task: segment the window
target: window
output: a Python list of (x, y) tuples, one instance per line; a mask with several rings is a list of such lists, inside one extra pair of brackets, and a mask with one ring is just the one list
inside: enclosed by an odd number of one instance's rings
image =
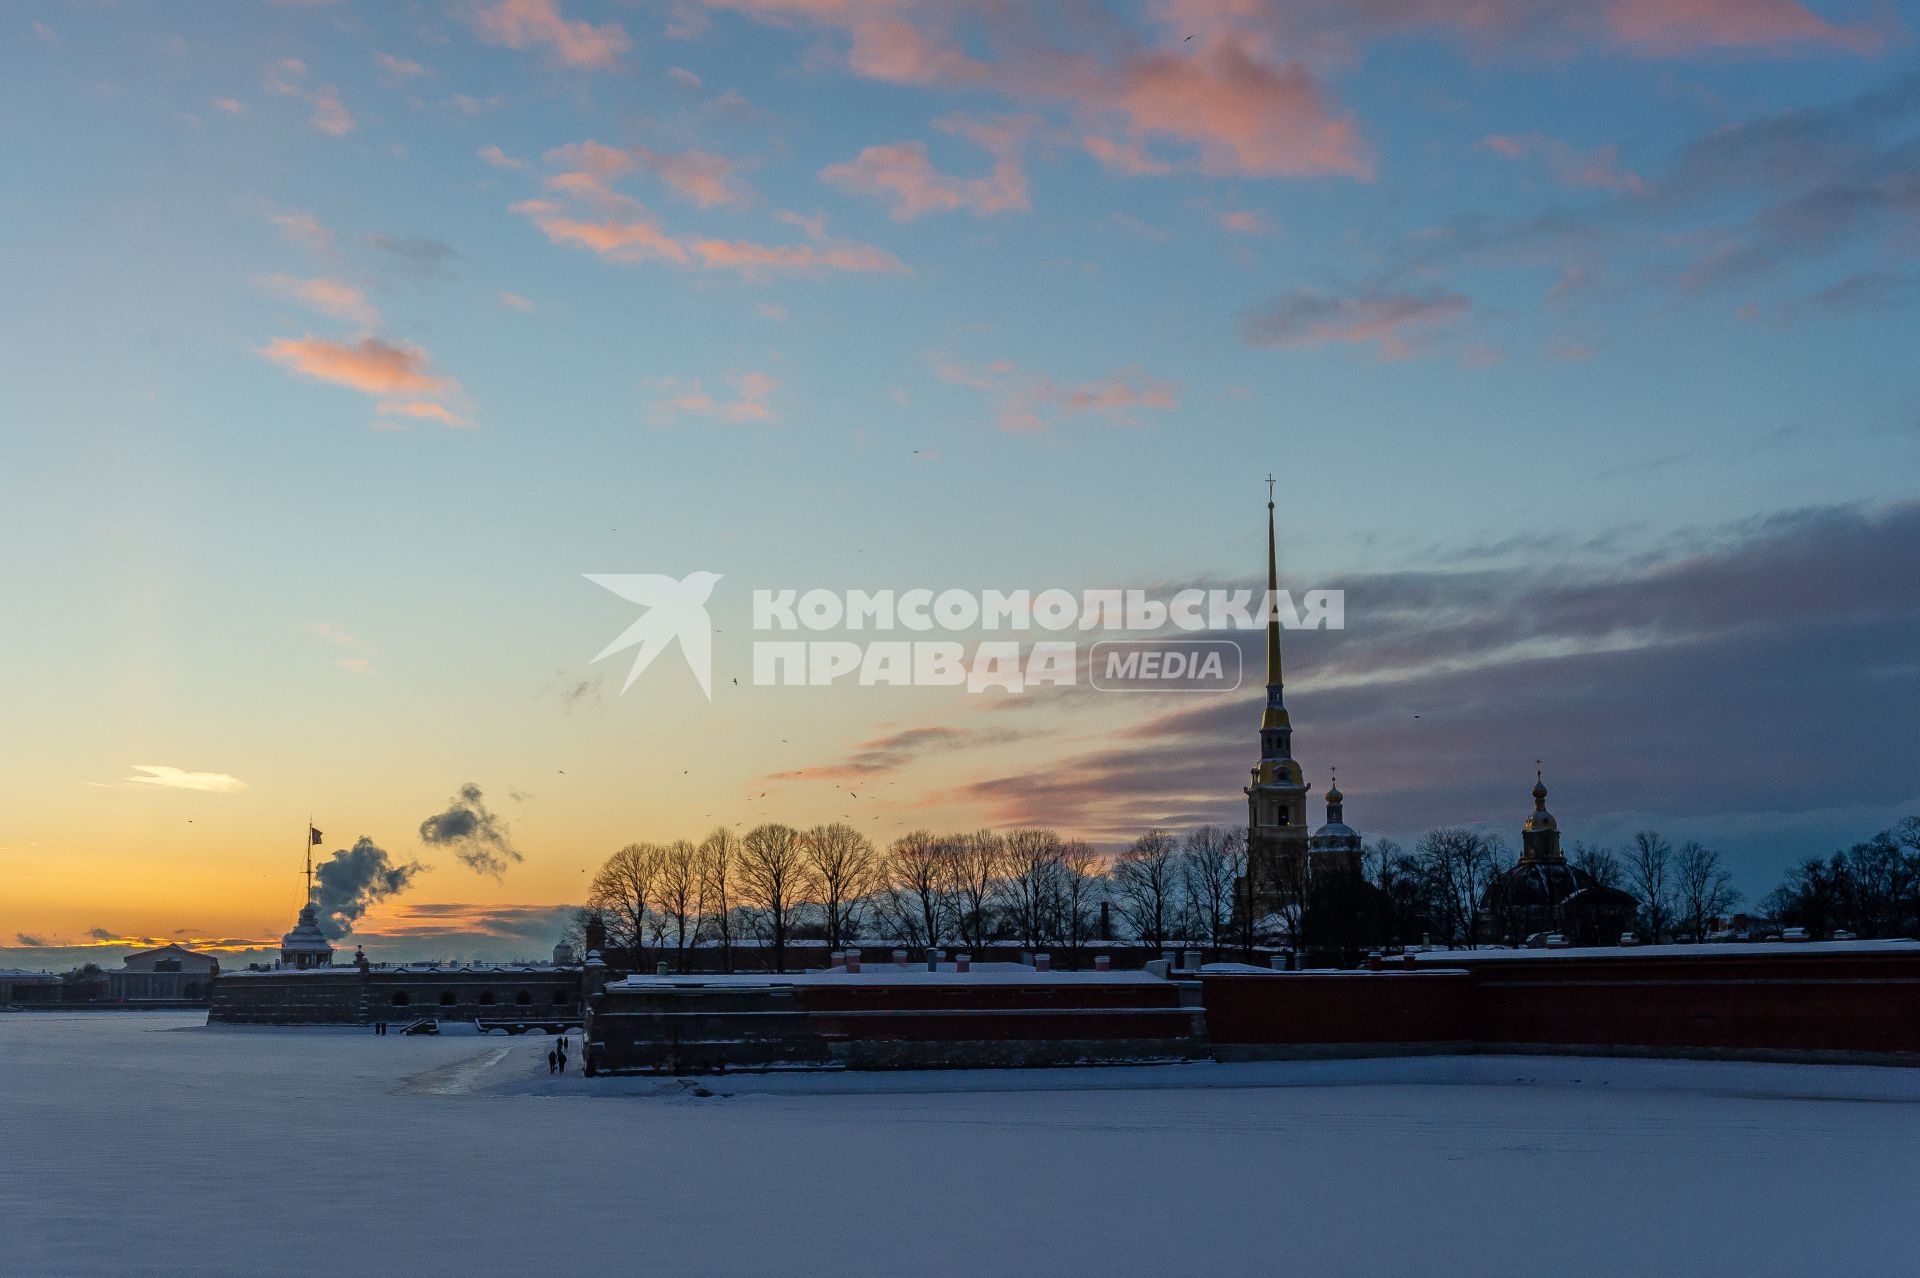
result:
[(553, 991), (552, 1002), (557, 1006), (564, 1006), (571, 1002), (571, 992), (564, 988), (558, 988)]
[(530, 992), (523, 989), (516, 994), (515, 1001), (517, 1005), (525, 1006), (532, 1004), (532, 997)]
[(495, 1001), (495, 994), (491, 991), (483, 991), (480, 995), (478, 1000), (481, 1005), (492, 1006)]
[(410, 1004), (410, 996), (405, 990), (393, 993), (391, 1001), (393, 1006), (406, 1006)]
[(455, 1004), (456, 998), (453, 991), (449, 990), (442, 992), (439, 997), (439, 1003), (443, 1006), (451, 1006)]
[(154, 972), (182, 972), (182, 965), (181, 960), (174, 958), (156, 960), (153, 966)]

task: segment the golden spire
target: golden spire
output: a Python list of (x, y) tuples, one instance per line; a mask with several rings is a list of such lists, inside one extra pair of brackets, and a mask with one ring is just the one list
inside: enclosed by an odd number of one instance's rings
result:
[(1274, 491), (1275, 479), (1270, 473), (1267, 480), (1269, 485), (1268, 572), (1266, 657), (1266, 678), (1267, 698), (1261, 726), (1265, 728), (1290, 727), (1290, 722), (1282, 700), (1282, 667), (1280, 637), (1281, 626), (1277, 606), (1278, 589)]
[(1270, 474), (1267, 481), (1269, 485), (1268, 571), (1267, 664), (1266, 684), (1275, 687), (1281, 684), (1280, 626), (1277, 610), (1273, 605), (1277, 597), (1277, 562), (1275, 524), (1274, 477)]

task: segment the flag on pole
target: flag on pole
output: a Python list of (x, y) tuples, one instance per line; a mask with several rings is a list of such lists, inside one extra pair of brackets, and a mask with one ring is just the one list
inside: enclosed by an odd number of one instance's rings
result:
[(321, 832), (310, 824), (309, 828), (310, 838), (310, 845), (316, 846), (321, 844), (323, 840), (323, 836)]

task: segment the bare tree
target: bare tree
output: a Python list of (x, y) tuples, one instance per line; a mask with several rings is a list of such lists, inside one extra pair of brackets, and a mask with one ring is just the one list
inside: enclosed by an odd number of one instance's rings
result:
[(1081, 948), (1092, 936), (1097, 923), (1098, 906), (1105, 898), (1107, 883), (1105, 859), (1088, 843), (1076, 840), (1063, 843), (1059, 855), (1061, 882), (1061, 934), (1076, 967)]
[(1675, 861), (1675, 875), (1678, 903), (1686, 924), (1697, 942), (1705, 940), (1713, 921), (1737, 901), (1739, 894), (1731, 887), (1731, 874), (1723, 867), (1719, 853), (1695, 841), (1688, 841), (1679, 848)]
[(739, 842), (728, 827), (715, 827), (698, 846), (699, 881), (702, 904), (721, 947), (723, 969), (731, 973), (733, 964), (733, 941), (732, 912), (736, 905), (734, 884)]
[(1011, 924), (1026, 946), (1037, 949), (1048, 944), (1059, 935), (1063, 873), (1060, 859), (1064, 844), (1053, 830), (1026, 828), (1009, 831), (1004, 840), (1003, 868), (1005, 875), (1005, 892)]
[(613, 853), (595, 874), (588, 891), (588, 908), (603, 918), (611, 947), (628, 951), (629, 962), (637, 966), (643, 963), (648, 925), (656, 898), (656, 887), (661, 868), (662, 850), (655, 844), (631, 843)]
[(991, 831), (981, 830), (955, 840), (952, 859), (957, 927), (963, 941), (976, 949), (986, 944), (993, 931), (991, 909), (999, 890), (1005, 850), (1005, 839)]
[(804, 865), (799, 832), (778, 822), (755, 827), (742, 839), (738, 855), (737, 872), (741, 901), (753, 911), (756, 923), (771, 948), (771, 971), (785, 971), (785, 950), (804, 881)]
[(1447, 944), (1476, 948), (1481, 938), (1480, 905), (1504, 855), (1506, 845), (1496, 837), (1458, 828), (1432, 830), (1421, 837), (1415, 855), (1426, 883), (1430, 906), (1430, 923), (1446, 938)]
[(826, 940), (830, 949), (841, 949), (858, 929), (859, 916), (874, 885), (875, 853), (872, 844), (860, 831), (844, 823), (815, 826), (802, 837), (802, 851), (806, 862), (808, 889), (816, 898), (823, 917)]
[(889, 924), (905, 942), (925, 948), (937, 947), (947, 931), (952, 914), (950, 891), (953, 875), (954, 844), (923, 829), (900, 836), (889, 848), (884, 864), (881, 904)]
[(1675, 905), (1675, 891), (1671, 844), (1656, 831), (1638, 831), (1625, 858), (1626, 873), (1635, 893), (1639, 896), (1651, 943), (1658, 944), (1669, 927)]
[(1194, 933), (1207, 944), (1218, 946), (1226, 944), (1234, 910), (1233, 895), (1236, 881), (1244, 874), (1245, 860), (1243, 838), (1238, 832), (1207, 825), (1191, 831), (1182, 843), (1181, 868), (1186, 899), (1195, 916)]
[(1165, 830), (1152, 830), (1139, 837), (1116, 860), (1110, 872), (1122, 913), (1137, 938), (1151, 948), (1160, 949), (1167, 940), (1170, 925), (1178, 910), (1179, 874), (1176, 839)]
[(697, 940), (701, 909), (701, 867), (698, 847), (685, 839), (675, 841), (661, 849), (657, 891), (659, 915), (663, 925), (663, 934), (671, 932), (679, 968), (685, 972), (687, 965), (687, 948), (690, 940)]
[(1625, 871), (1618, 857), (1607, 847), (1576, 841), (1573, 845), (1570, 863), (1577, 870), (1584, 872), (1597, 887), (1620, 889), (1625, 879)]

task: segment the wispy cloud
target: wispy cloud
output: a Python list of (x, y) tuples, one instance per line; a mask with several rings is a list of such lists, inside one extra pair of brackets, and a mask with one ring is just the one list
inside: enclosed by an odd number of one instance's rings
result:
[(298, 303), (319, 313), (347, 320), (364, 327), (374, 327), (380, 323), (379, 311), (369, 300), (362, 289), (345, 281), (331, 278), (303, 278), (282, 274), (257, 276), (254, 283), (265, 291)]
[(768, 402), (781, 383), (765, 372), (752, 371), (727, 378), (734, 392), (733, 398), (718, 398), (707, 391), (699, 380), (665, 378), (657, 385), (664, 395), (650, 405), (649, 414), (655, 422), (668, 423), (683, 415), (696, 416), (729, 423), (770, 422), (778, 420), (778, 414)]
[(1341, 294), (1303, 288), (1292, 291), (1247, 315), (1242, 328), (1246, 339), (1252, 345), (1280, 349), (1375, 344), (1385, 359), (1405, 359), (1423, 346), (1438, 326), (1465, 315), (1471, 307), (1466, 297), (1446, 289), (1399, 293), (1369, 290)]
[(913, 141), (866, 147), (853, 160), (827, 167), (818, 174), (823, 182), (847, 191), (889, 200), (893, 219), (907, 222), (928, 213), (968, 210), (977, 216), (1030, 209), (1026, 176), (1021, 167), (1020, 147), (1035, 123), (1031, 117), (1005, 117), (989, 121), (955, 115), (937, 121), (934, 127), (972, 140), (995, 157), (991, 173), (983, 177), (958, 177), (939, 172), (930, 160), (925, 142)]
[(1556, 179), (1565, 186), (1615, 192), (1644, 193), (1648, 184), (1640, 175), (1622, 166), (1616, 145), (1607, 145), (1584, 152), (1562, 139), (1538, 133), (1515, 135), (1493, 134), (1481, 139), (1477, 146), (1510, 159), (1543, 156)]
[(1151, 377), (1138, 367), (1125, 368), (1103, 377), (1081, 382), (1063, 382), (1024, 370), (1010, 360), (1002, 359), (975, 365), (966, 364), (937, 353), (929, 357), (935, 373), (941, 380), (989, 393), (996, 402), (996, 422), (1001, 430), (1017, 434), (1040, 432), (1064, 417), (1096, 412), (1122, 424), (1139, 426), (1138, 410), (1168, 411), (1178, 407), (1179, 384)]
[(434, 372), (428, 354), (420, 347), (370, 336), (344, 342), (307, 336), (299, 338), (275, 338), (258, 353), (304, 378), (349, 388), (382, 399), (376, 411), (388, 418), (435, 420), (450, 426), (469, 425), (467, 416), (448, 407), (448, 401), (460, 394), (457, 382)]
[(310, 88), (305, 81), (307, 68), (299, 59), (287, 59), (279, 63), (267, 81), (267, 87), (271, 92), (296, 99), (306, 104), (313, 111), (309, 122), (316, 130), (334, 136), (343, 136), (355, 130), (357, 121), (340, 100), (335, 86), (328, 84)]
[(419, 62), (384, 52), (375, 52), (373, 56), (374, 63), (394, 79), (403, 81), (411, 79), (432, 76), (434, 72)]
[(797, 243), (774, 244), (671, 232), (639, 199), (615, 189), (614, 182), (645, 167), (695, 203), (746, 203), (751, 195), (734, 180), (730, 163), (704, 152), (661, 153), (642, 148), (618, 148), (587, 140), (552, 149), (544, 159), (559, 170), (542, 179), (551, 196), (517, 202), (510, 209), (530, 219), (554, 243), (585, 248), (608, 260), (625, 264), (664, 262), (691, 269), (731, 271), (753, 280), (778, 275), (819, 275), (830, 271), (908, 273), (896, 256), (870, 245), (830, 236), (824, 219), (781, 210), (775, 220), (801, 229), (807, 238)]
[(124, 779), (126, 783), (157, 788), (212, 793), (237, 793), (248, 788), (247, 783), (225, 773), (192, 771), (164, 765), (144, 765), (134, 764), (134, 774)]

